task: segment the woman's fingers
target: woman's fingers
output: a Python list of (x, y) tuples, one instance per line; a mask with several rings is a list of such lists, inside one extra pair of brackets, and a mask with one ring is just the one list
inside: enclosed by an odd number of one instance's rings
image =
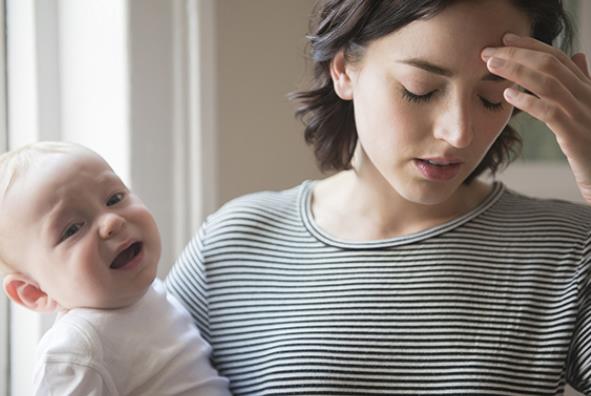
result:
[(530, 92), (522, 92), (516, 87), (507, 88), (504, 92), (505, 99), (512, 105), (526, 112), (545, 123), (555, 135), (558, 143), (569, 163), (583, 197), (591, 205), (591, 159), (588, 148), (591, 147), (591, 83), (587, 60), (584, 54), (575, 54), (572, 58), (555, 48), (529, 37), (516, 37), (512, 35), (506, 35), (504, 41), (505, 47), (487, 48), (481, 53), (490, 72), (524, 88)]
[[(529, 49), (513, 47), (488, 48), (483, 53), (483, 59), (487, 59), (487, 64), (492, 72), (510, 80), (522, 86), (538, 95), (544, 94), (546, 90), (552, 91), (556, 89), (556, 82), (558, 82), (574, 95), (578, 97), (582, 92), (580, 76), (587, 79), (580, 68), (572, 60), (568, 59), (570, 66), (566, 65), (556, 55)], [(578, 74), (571, 70), (578, 69)]]
[(571, 59), (578, 67), (584, 74), (585, 76), (589, 78), (590, 76), (588, 64), (586, 56), (584, 53), (576, 53)]
[(588, 112), (591, 105), (591, 81), (586, 58), (584, 54), (577, 54), (570, 58), (560, 50), (530, 37), (522, 37), (511, 34), (506, 34), (502, 41), (511, 46), (492, 48), (486, 48), (482, 53), (482, 58), (486, 60), (487, 66), (492, 73), (500, 76), (524, 88), (540, 99), (544, 99), (542, 106), (547, 110), (542, 114), (532, 114), (543, 121), (547, 122), (549, 117), (555, 119), (560, 109), (566, 114), (575, 118), (580, 118), (583, 112)]
[(494, 57), (488, 59), (487, 64), (490, 71), (494, 74), (516, 83), (531, 92), (539, 98), (549, 101), (556, 105), (569, 114), (580, 110), (578, 102), (576, 98), (567, 87), (565, 83), (559, 77), (531, 67), (528, 65), (511, 60)]
[(580, 79), (588, 78), (588, 74), (586, 74), (578, 67), (574, 63), (565, 53), (558, 48), (554, 47), (529, 36), (519, 36), (509, 33), (503, 37), (503, 42), (506, 46), (532, 50), (536, 52), (552, 55), (554, 57), (569, 69), (574, 75)]
[(504, 92), (504, 96), (507, 102), (519, 109), (526, 112), (550, 126), (567, 124), (570, 118), (561, 107), (553, 104), (552, 103), (521, 91), (515, 88), (507, 88)]

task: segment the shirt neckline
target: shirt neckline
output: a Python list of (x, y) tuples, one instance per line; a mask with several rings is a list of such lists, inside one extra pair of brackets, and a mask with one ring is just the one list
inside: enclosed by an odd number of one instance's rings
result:
[(340, 248), (353, 249), (369, 249), (393, 247), (409, 244), (439, 235), (449, 231), (477, 217), (488, 209), (497, 202), (506, 190), (503, 183), (497, 181), (493, 182), (493, 187), (491, 191), (480, 205), (465, 214), (440, 225), (431, 228), (407, 235), (384, 239), (368, 241), (358, 241), (342, 240), (334, 237), (322, 230), (316, 223), (312, 215), (311, 206), (312, 191), (316, 181), (312, 180), (306, 180), (302, 185), (298, 194), (298, 205), (301, 219), (308, 232), (324, 244)]

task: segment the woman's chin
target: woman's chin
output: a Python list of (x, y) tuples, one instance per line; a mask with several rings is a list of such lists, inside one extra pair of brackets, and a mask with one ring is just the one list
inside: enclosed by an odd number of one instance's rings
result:
[(405, 199), (410, 202), (417, 204), (429, 206), (443, 204), (449, 201), (458, 190), (457, 186), (453, 186), (449, 183), (436, 185), (432, 183), (416, 183), (409, 186), (405, 186), (397, 189), (399, 194)]

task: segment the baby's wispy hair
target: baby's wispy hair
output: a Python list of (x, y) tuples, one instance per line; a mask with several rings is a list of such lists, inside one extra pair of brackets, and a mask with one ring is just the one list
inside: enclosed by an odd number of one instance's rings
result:
[[(71, 142), (49, 141), (42, 141), (25, 145), (16, 149), (7, 152), (0, 155), (0, 222), (2, 219), (2, 201), (16, 180), (30, 169), (31, 166), (43, 156), (49, 154), (62, 153), (66, 153), (81, 149), (83, 147)], [(2, 232), (7, 232), (0, 227), (0, 278), (14, 271), (8, 263), (3, 259), (4, 255), (2, 241), (3, 237)]]

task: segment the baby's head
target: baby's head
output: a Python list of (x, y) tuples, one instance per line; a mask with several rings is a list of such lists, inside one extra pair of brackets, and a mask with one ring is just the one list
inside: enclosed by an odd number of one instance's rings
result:
[(65, 310), (77, 307), (112, 309), (130, 305), (141, 297), (155, 278), (161, 251), (160, 235), (152, 215), (139, 199), (130, 191), (102, 158), (91, 150), (75, 144), (56, 142), (40, 142), (0, 155), (0, 268), (4, 276), (3, 286), (6, 293), (14, 302), (37, 311)]

